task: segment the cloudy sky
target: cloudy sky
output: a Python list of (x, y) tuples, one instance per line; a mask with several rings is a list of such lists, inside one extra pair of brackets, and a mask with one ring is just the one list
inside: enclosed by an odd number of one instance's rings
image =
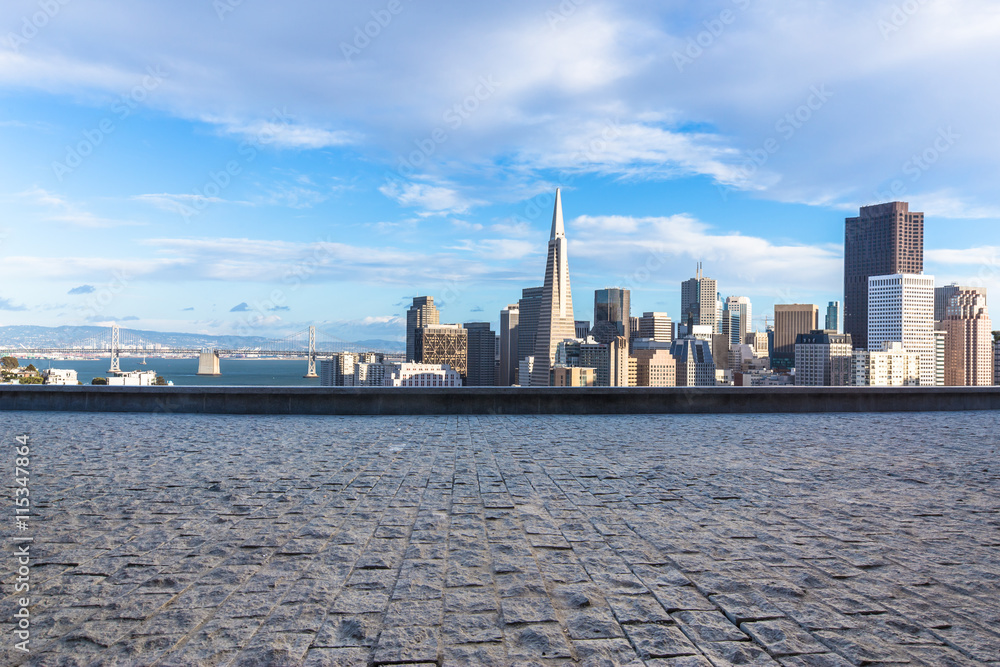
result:
[(0, 325), (121, 323), (135, 328), (214, 333), (285, 334), (312, 324), (346, 339), (401, 338), (405, 307), (413, 295), (430, 294), (443, 304), (443, 322), (498, 321), (498, 310), (541, 280), (554, 188), (562, 186), (576, 319), (592, 319), (594, 288), (631, 286), (633, 311), (679, 312), (680, 281), (691, 277), (699, 260), (725, 295), (749, 295), (759, 317), (779, 303), (841, 300), (843, 220), (865, 204), (902, 199), (926, 214), (926, 271), (943, 284), (955, 281), (1000, 289), (997, 95), (993, 65), (1000, 60), (1000, 4), (983, 0), (885, 2), (772, 0), (503, 2), (264, 2), (260, 0), (180, 0), (164, 4), (100, 0), (7, 0), (0, 22)]

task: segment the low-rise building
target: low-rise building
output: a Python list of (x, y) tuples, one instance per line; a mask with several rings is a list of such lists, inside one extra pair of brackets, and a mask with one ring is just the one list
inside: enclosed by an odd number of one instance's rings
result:
[(156, 385), (156, 371), (148, 370), (150, 371), (135, 371), (115, 373), (107, 377), (107, 386), (152, 386)]
[(558, 365), (552, 368), (550, 386), (557, 387), (589, 387), (596, 386), (596, 369), (587, 367), (574, 367)]
[(646, 387), (669, 387), (676, 386), (676, 361), (668, 349), (645, 348), (641, 349), (636, 348), (633, 354), (636, 369), (635, 378), (635, 386)]
[(47, 385), (79, 385), (77, 371), (72, 369), (46, 369), (42, 371), (43, 383)]
[(808, 334), (798, 334), (795, 343), (794, 355), (796, 366), (795, 380), (796, 385), (809, 386), (850, 386), (852, 382), (851, 370), (853, 346), (851, 334), (838, 334), (834, 331), (826, 330), (815, 330)]
[(459, 373), (446, 364), (400, 363), (393, 363), (386, 373), (383, 386), (398, 387), (462, 387), (462, 381)]

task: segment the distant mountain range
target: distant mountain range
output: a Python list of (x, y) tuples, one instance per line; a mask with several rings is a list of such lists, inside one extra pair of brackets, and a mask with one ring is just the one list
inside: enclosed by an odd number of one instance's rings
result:
[[(108, 328), (95, 326), (72, 326), (50, 327), (28, 325), (0, 326), (0, 348), (56, 348), (75, 345), (96, 337), (108, 335)], [(258, 348), (275, 339), (257, 336), (219, 336), (173, 332), (160, 332), (129, 329), (129, 333), (137, 335), (146, 342), (176, 348), (202, 348), (225, 349)], [(367, 339), (351, 343), (359, 348), (389, 352), (405, 352), (405, 342), (377, 339)], [(318, 349), (334, 349), (320, 340), (317, 344)], [(307, 341), (303, 338), (300, 347), (307, 349)]]

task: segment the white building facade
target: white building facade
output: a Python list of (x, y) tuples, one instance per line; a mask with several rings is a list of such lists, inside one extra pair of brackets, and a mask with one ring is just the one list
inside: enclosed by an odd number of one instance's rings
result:
[(895, 274), (868, 277), (868, 346), (870, 351), (881, 351), (886, 343), (900, 342), (905, 350), (919, 354), (920, 374), (920, 384), (924, 386), (934, 386), (936, 382), (936, 356), (934, 326), (934, 276), (920, 274)]
[(387, 371), (384, 381), (384, 386), (399, 387), (462, 387), (462, 381), (459, 373), (446, 364), (395, 363)]
[(919, 353), (907, 350), (898, 342), (889, 342), (879, 351), (858, 350), (853, 353), (853, 386), (916, 386), (920, 384), (921, 360)]

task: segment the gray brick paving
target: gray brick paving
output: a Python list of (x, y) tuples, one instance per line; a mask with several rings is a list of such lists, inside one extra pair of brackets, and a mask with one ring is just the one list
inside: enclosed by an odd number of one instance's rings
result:
[[(1000, 414), (954, 414), (720, 416), (335, 418), (4, 413), (5, 444), (25, 429), (32, 438), (32, 653), (13, 651), (14, 568), (9, 548), (2, 563), (3, 664), (74, 665), (626, 665), (673, 666), (1000, 665)], [(8, 545), (12, 525), (1, 526)]]

